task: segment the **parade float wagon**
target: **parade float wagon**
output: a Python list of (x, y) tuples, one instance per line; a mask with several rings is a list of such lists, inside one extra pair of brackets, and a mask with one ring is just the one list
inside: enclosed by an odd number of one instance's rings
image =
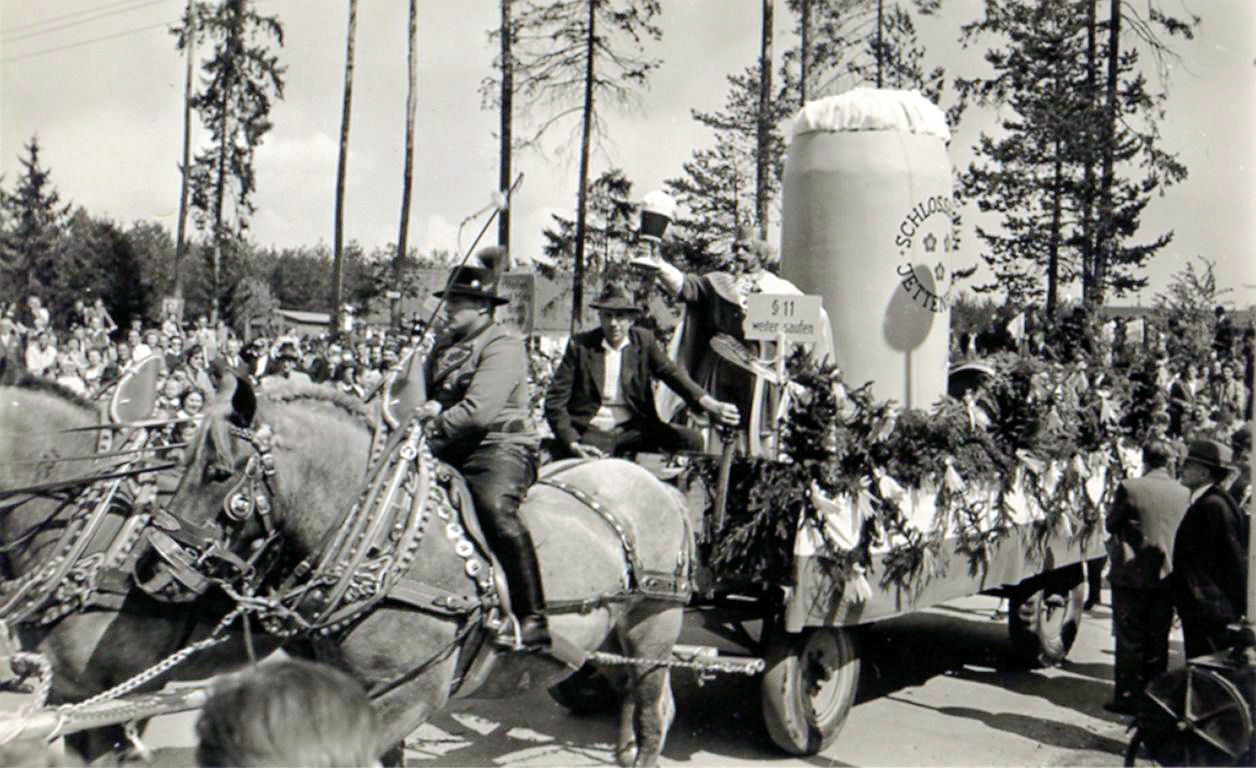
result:
[[(948, 398), (948, 338), (955, 240), (947, 127), (940, 112), (916, 93), (857, 91), (807, 105), (795, 122), (784, 180), (781, 272), (807, 295), (753, 296), (747, 303), (748, 338), (776, 351), (776, 359), (752, 361), (761, 393), (745, 434), (724, 439), (719, 454), (691, 458), (681, 478), (698, 535), (690, 618), (744, 650), (739, 656), (695, 645), (677, 647), (672, 666), (708, 672), (762, 674), (761, 695), (767, 730), (778, 747), (792, 754), (816, 754), (836, 738), (855, 699), (860, 663), (854, 636), (859, 627), (978, 593), (1007, 596), (1012, 647), (1029, 664), (1056, 663), (1070, 650), (1082, 611), (1082, 562), (1103, 554), (1102, 514), (1120, 477), (1137, 470), (1116, 441), (1091, 428), (1085, 441), (1054, 440), (1052, 450), (1035, 450), (1033, 435), (1069, 431), (1079, 422), (1106, 423), (1112, 417), (1100, 390), (1060, 380), (1053, 371), (992, 369), (972, 378), (989, 380), (961, 398)], [(204, 690), (179, 690), (44, 710), (45, 681), (33, 707), (0, 724), (0, 741), (18, 735), (43, 737), (200, 706)], [(563, 706), (583, 712), (606, 705), (613, 694), (598, 667), (591, 665), (550, 691)], [(641, 662), (598, 652), (593, 663)], [(1072, 391), (1073, 398), (1042, 400), (1043, 392)]]
[[(859, 90), (806, 105), (795, 120), (784, 174), (781, 275), (821, 301), (831, 327), (834, 359), (840, 372), (820, 365), (778, 378), (775, 397), (760, 398), (738, 456), (698, 464), (685, 485), (699, 534), (699, 566), (689, 618), (744, 650), (744, 656), (719, 656), (713, 647), (688, 646), (680, 652), (692, 661), (757, 661), (762, 670), (761, 701), (768, 732), (778, 747), (791, 754), (815, 754), (835, 740), (855, 699), (861, 661), (853, 638), (856, 628), (978, 593), (1007, 597), (1012, 649), (1028, 665), (1059, 663), (1077, 633), (1084, 597), (1083, 561), (1104, 555), (1102, 513), (1130, 456), (1115, 440), (1069, 455), (993, 446), (989, 422), (1032, 418), (1034, 373), (1003, 379), (1002, 410), (974, 386), (1001, 379), (995, 368), (969, 366), (957, 374), (947, 399), (950, 307), (956, 244), (947, 126), (941, 112), (917, 93)], [(783, 317), (793, 296), (758, 297), (746, 302), (748, 339), (767, 326), (777, 334), (781, 356), (794, 340), (815, 354), (818, 335), (805, 332), (824, 315)], [(587, 669), (551, 691), (557, 700), (575, 711), (605, 706), (610, 694), (596, 670)], [(760, 360), (759, 369), (783, 368), (781, 360)]]

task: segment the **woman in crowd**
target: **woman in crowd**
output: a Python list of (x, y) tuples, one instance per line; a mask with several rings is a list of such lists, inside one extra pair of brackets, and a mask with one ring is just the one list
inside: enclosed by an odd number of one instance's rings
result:
[(81, 368), (86, 366), (87, 362), (83, 340), (76, 334), (72, 334), (65, 340), (63, 354), (73, 362), (77, 366)]
[(99, 315), (89, 313), (87, 322), (88, 322), (86, 333), (86, 343), (88, 347), (103, 350), (110, 346), (109, 335), (110, 331), (104, 327), (102, 319)]
[(102, 351), (98, 348), (90, 347), (86, 349), (85, 358), (86, 362), (82, 371), (82, 376), (89, 392), (94, 392), (108, 381), (105, 377), (106, 367)]
[(104, 305), (103, 298), (99, 296), (95, 298), (93, 305), (88, 311), (88, 319), (90, 324), (95, 319), (106, 335), (111, 334), (118, 328), (116, 323)]
[(208, 360), (205, 347), (198, 343), (194, 343), (186, 352), (185, 359), (186, 374), (190, 383), (204, 394), (213, 394), (214, 388), (208, 369)]
[(86, 396), (88, 392), (87, 386), (80, 373), (80, 366), (68, 355), (63, 353), (57, 357), (53, 373), (56, 383), (81, 396)]
[(357, 381), (357, 365), (349, 361), (349, 363), (344, 363), (339, 367), (336, 383), (337, 390), (350, 395), (360, 398), (364, 396), (364, 391)]

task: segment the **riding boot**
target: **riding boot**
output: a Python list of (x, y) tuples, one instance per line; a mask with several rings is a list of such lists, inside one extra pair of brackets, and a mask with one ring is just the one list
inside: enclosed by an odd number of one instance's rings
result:
[(519, 621), (519, 643), (524, 651), (545, 651), (551, 646), (551, 638), (546, 617), (542, 612), (544, 608), (544, 596), (539, 565), (531, 537), (528, 530), (524, 529), (511, 537), (506, 551), (499, 554), (510, 590), (512, 608)]

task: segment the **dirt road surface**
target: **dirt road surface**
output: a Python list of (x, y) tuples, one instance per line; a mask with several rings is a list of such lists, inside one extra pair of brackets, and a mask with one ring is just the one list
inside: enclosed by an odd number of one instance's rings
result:
[[(1109, 603), (1088, 613), (1068, 662), (1061, 668), (1024, 671), (1012, 667), (1005, 617), (992, 621), (999, 600), (975, 596), (869, 628), (859, 638), (863, 659), (859, 697), (836, 744), (812, 759), (785, 756), (771, 743), (761, 717), (758, 678), (722, 677), (699, 685), (693, 674), (682, 672), (673, 677), (678, 713), (662, 759), (663, 766), (739, 766), (771, 761), (775, 765), (840, 766), (1093, 766), (1120, 765), (1128, 737), (1122, 720), (1101, 707), (1111, 695), (1112, 663)], [(425, 766), (588, 766), (613, 764), (614, 716), (573, 717), (540, 692), (516, 700), (488, 702), (461, 701), (417, 731), (409, 740), (408, 761)]]
[[(786, 757), (771, 743), (761, 717), (758, 678), (723, 676), (701, 682), (684, 670), (673, 677), (678, 713), (661, 763), (666, 766), (738, 766), (765, 762), (785, 766), (1118, 766), (1128, 737), (1123, 720), (1101, 708), (1111, 695), (1112, 655), (1110, 603), (1106, 602), (1087, 614), (1069, 660), (1060, 668), (1023, 671), (1012, 665), (1005, 618), (991, 619), (1000, 601), (978, 595), (864, 629), (858, 637), (863, 662), (858, 699), (837, 742), (815, 758)], [(613, 766), (614, 715), (570, 716), (541, 690), (522, 697), (496, 701), (460, 700), (416, 731), (408, 741), (407, 763), (422, 766)], [(156, 718), (145, 737), (149, 746), (175, 748), (162, 764), (176, 764), (191, 754), (194, 713)], [(1175, 632), (1173, 664), (1182, 664), (1180, 637)], [(684, 642), (706, 640), (700, 630), (687, 630)]]

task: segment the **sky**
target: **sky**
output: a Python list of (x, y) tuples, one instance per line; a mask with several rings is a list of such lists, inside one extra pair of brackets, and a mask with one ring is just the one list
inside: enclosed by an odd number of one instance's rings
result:
[[(165, 27), (181, 15), (184, 0), (0, 0), (0, 172), (8, 189), (19, 174), (23, 143), (38, 134), (44, 163), (63, 199), (119, 221), (157, 220), (174, 232), (178, 206), (184, 63)], [(1150, 288), (1127, 302), (1151, 303), (1178, 271), (1201, 255), (1216, 262), (1218, 280), (1238, 307), (1256, 304), (1256, 1), (1246, 0), (1159, 0), (1171, 12), (1183, 7), (1204, 17), (1194, 41), (1174, 43), (1182, 60), (1173, 66), (1161, 147), (1178, 154), (1191, 176), (1149, 205), (1142, 222), (1148, 239), (1172, 229), (1176, 239), (1149, 268)], [(487, 33), (498, 24), (498, 4), (490, 0), (420, 0), (418, 106), (410, 242), (423, 249), (465, 250), (484, 219), (469, 219), (489, 203), (497, 182), (497, 113), (481, 107), (479, 83), (490, 74), (495, 51)], [(261, 12), (279, 16), (286, 30), (281, 60), (287, 68), (285, 98), (272, 110), (273, 129), (256, 153), (257, 211), (251, 221), (252, 238), (264, 247), (331, 243), (348, 6), (345, 0), (252, 0)], [(757, 61), (761, 0), (663, 0), (663, 39), (648, 50), (663, 61), (636, 111), (609, 114), (610, 142), (593, 163), (593, 175), (611, 166), (622, 167), (639, 197), (677, 175), (694, 150), (713, 144), (711, 132), (691, 119), (691, 110), (721, 109), (727, 92), (726, 77)], [(397, 241), (404, 141), (406, 5), (402, 0), (360, 0), (345, 215), (346, 236), (369, 249)], [(549, 153), (517, 153), (514, 166), (525, 178), (513, 202), (512, 249), (520, 260), (539, 254), (549, 217), (574, 210), (579, 162), (568, 133), (556, 134)], [(980, 0), (948, 0), (940, 17), (920, 22), (928, 62), (968, 76), (981, 71), (980, 47), (964, 50), (957, 42), (959, 25), (979, 17)], [(947, 148), (954, 168), (966, 167), (979, 132), (994, 121), (988, 113), (964, 120)], [(777, 1), (775, 57), (795, 44), (791, 14)], [(957, 263), (977, 263), (976, 240), (968, 231)], [(969, 209), (963, 221), (969, 231), (978, 217)], [(204, 146), (205, 135), (196, 129), (193, 146)]]

